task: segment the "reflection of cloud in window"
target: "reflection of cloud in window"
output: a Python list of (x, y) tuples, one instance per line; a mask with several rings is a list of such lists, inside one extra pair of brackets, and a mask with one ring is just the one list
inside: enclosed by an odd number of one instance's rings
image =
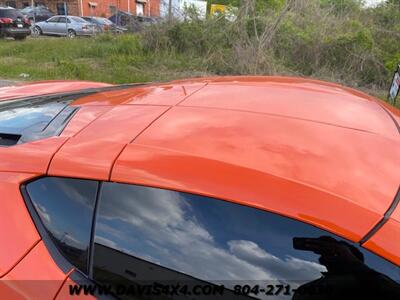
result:
[(83, 187), (76, 188), (72, 185), (70, 181), (66, 180), (67, 181), (59, 180), (55, 180), (51, 182), (55, 185), (54, 186), (55, 190), (57, 190), (63, 195), (68, 198), (68, 201), (72, 201), (73, 202), (83, 209), (87, 209), (92, 210), (93, 208), (93, 199), (88, 197), (79, 189)]
[(119, 250), (144, 259), (150, 257), (153, 263), (162, 262), (163, 266), (183, 272), (199, 278), (217, 282), (228, 280), (263, 280), (296, 279), (308, 280), (318, 278), (321, 271), (325, 271), (325, 267), (313, 262), (299, 259), (289, 256), (282, 258), (277, 257), (269, 253), (267, 249), (262, 249), (255, 241), (243, 240), (217, 241), (218, 231), (224, 229), (207, 227), (196, 219), (192, 212), (193, 208), (185, 201), (182, 201), (182, 196), (176, 193), (163, 191), (155, 189), (137, 188), (135, 189), (119, 189), (118, 194), (118, 203), (103, 200), (100, 205), (101, 222), (96, 229), (96, 242), (115, 247), (116, 243)]
[(39, 106), (21, 107), (2, 111), (0, 106), (0, 127), (17, 128), (24, 127), (28, 125), (33, 125), (32, 121), (36, 122), (43, 121), (47, 122), (51, 120), (60, 110), (60, 104), (58, 103), (52, 104), (50, 103), (43, 107)]
[(52, 224), (52, 222), (51, 218), (49, 214), (44, 206), (36, 203), (34, 203), (35, 208), (39, 215), (46, 228), (51, 228), (51, 234), (55, 237), (62, 242), (64, 242), (71, 246), (81, 249), (85, 249), (85, 245), (80, 241), (69, 234), (56, 229), (56, 224)]
[(51, 224), (51, 218), (47, 211), (45, 207), (39, 204), (35, 203), (34, 204), (36, 209), (46, 227), (49, 227)]

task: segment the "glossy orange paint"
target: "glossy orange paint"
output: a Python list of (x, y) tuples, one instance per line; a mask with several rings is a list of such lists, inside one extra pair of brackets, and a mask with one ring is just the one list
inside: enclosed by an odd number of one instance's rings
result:
[(178, 104), (185, 99), (203, 88), (207, 84), (203, 83), (189, 83), (181, 85), (162, 85), (151, 88), (148, 93), (139, 96), (135, 98), (128, 102), (128, 104), (151, 105), (167, 105), (172, 106)]
[(108, 111), (113, 107), (110, 106), (84, 106), (79, 108), (79, 109), (64, 129), (60, 135), (62, 137), (72, 137), (78, 133), (90, 124), (99, 117)]
[(400, 222), (390, 218), (382, 227), (378, 232), (373, 235), (367, 242), (363, 244), (364, 247), (386, 258), (390, 261), (400, 266)]
[[(36, 176), (32, 174), (10, 173), (0, 172), (0, 204), (1, 202), (0, 216), (0, 278), (9, 272), (29, 251), (33, 246), (39, 242), (40, 238), (32, 221), (21, 195), (19, 187), (22, 183)], [(6, 299), (1, 296), (0, 299)]]
[(397, 108), (385, 102), (381, 101), (377, 102), (386, 110), (397, 123), (399, 125), (398, 129), (400, 132), (400, 110)]
[(1, 299), (54, 299), (62, 287), (65, 280), (67, 279), (69, 272), (66, 274), (56, 265), (42, 241), (33, 248), (15, 268), (0, 280), (0, 293)]
[(23, 144), (16, 145), (12, 147), (0, 147), (0, 171), (5, 172), (17, 172), (41, 174), (46, 174), (50, 162), (55, 152), (67, 141), (67, 137), (53, 137), (45, 139)]
[(391, 218), (397, 221), (398, 222), (400, 222), (400, 206), (398, 205), (396, 209), (393, 212), (391, 216)]
[(105, 113), (84, 129), (77, 135), (69, 139), (67, 143), (56, 153), (50, 165), (48, 174), (56, 176), (66, 176), (88, 178), (102, 180), (108, 180), (114, 162), (124, 147), (134, 139), (138, 135), (156, 118), (166, 111), (169, 107), (157, 106), (135, 106), (135, 109), (129, 109), (129, 106), (120, 105)]
[[(386, 112), (376, 103), (364, 98), (350, 94), (346, 91), (338, 88), (328, 87), (322, 87), (318, 84), (306, 82), (302, 83), (276, 83), (252, 85), (240, 82), (241, 83), (215, 84), (209, 84), (198, 93), (185, 100), (181, 105), (188, 106), (240, 111), (246, 111), (303, 120), (335, 126), (339, 126), (383, 135), (397, 140), (399, 133), (394, 123), (389, 120)], [(388, 118), (387, 122), (381, 121)]]
[[(357, 241), (378, 222), (392, 202), (400, 181), (400, 173), (392, 167), (400, 164), (398, 152), (399, 142), (377, 134), (303, 120), (250, 112), (204, 108), (174, 107), (160, 118), (123, 151), (114, 167), (111, 180), (128, 182), (132, 181), (195, 193), (206, 194), (277, 212), (306, 221)], [(381, 174), (379, 178), (370, 174)]]
[(97, 88), (111, 86), (110, 84), (96, 82), (84, 81), (41, 81), (43, 82), (27, 83), (20, 83), (13, 86), (4, 87), (0, 88), (0, 100), (7, 100), (15, 98), (25, 97), (48, 94), (67, 92), (77, 91), (78, 90), (92, 88)]
[[(76, 100), (70, 105), (81, 106), (60, 136), (6, 148), (0, 148), (0, 195), (6, 206), (0, 212), (0, 244), (7, 243), (11, 249), (0, 249), (0, 274), (7, 274), (6, 278), (55, 278), (62, 283), (49, 289), (49, 297), (68, 298), (65, 289), (70, 280), (67, 275), (56, 269), (51, 258), (45, 249), (25, 207), (19, 192), (21, 183), (35, 176), (45, 175), (66, 176), (148, 185), (210, 196), (271, 211), (315, 225), (354, 241), (360, 241), (382, 218), (394, 199), (400, 183), (400, 172), (397, 167), (400, 163), (400, 135), (394, 122), (400, 118), (400, 114), (374, 98), (361, 92), (334, 84), (299, 78), (271, 77), (218, 77), (175, 81), (165, 84), (151, 84), (89, 95)], [(393, 213), (392, 219), (364, 245), (377, 253), (398, 264), (399, 249), (393, 243), (400, 217), (400, 206)], [(72, 89), (106, 86), (98, 83), (78, 82), (44, 82), (23, 87), (0, 89), (0, 99), (65, 91)], [(21, 296), (25, 286), (6, 285), (11, 294)], [(27, 287), (27, 296), (35, 296), (37, 291), (36, 287)], [(10, 241), (20, 234), (24, 238), (13, 245)], [(46, 274), (35, 274), (48, 263)]]
[(131, 104), (148, 105), (153, 105), (172, 106), (177, 104), (182, 101), (187, 97), (204, 87), (207, 83), (186, 83), (188, 84), (152, 85), (146, 85), (120, 90), (111, 91), (94, 94), (83, 97), (73, 102), (73, 105), (80, 106), (111, 105)]
[[(378, 100), (361, 92), (335, 84), (300, 78), (270, 77), (221, 77), (182, 80), (164, 84), (152, 84), (86, 96), (73, 102), (81, 107), (124, 107), (111, 119), (100, 117), (65, 144), (52, 161), (49, 174), (54, 175), (102, 179), (108, 179), (112, 166), (111, 180), (155, 186), (212, 196), (269, 210), (313, 224), (358, 242), (382, 217), (394, 199), (400, 180), (400, 174), (393, 165), (399, 165), (400, 136), (390, 114)], [(141, 113), (142, 106), (154, 107), (163, 106), (163, 111), (143, 122), (128, 123), (129, 114)], [(122, 137), (121, 133), (137, 126), (142, 130)]]
[(112, 106), (126, 103), (136, 97), (146, 93), (149, 91), (149, 87), (138, 85), (140, 86), (124, 89), (104, 92), (88, 95), (80, 98), (74, 101), (71, 105), (80, 106), (105, 105)]

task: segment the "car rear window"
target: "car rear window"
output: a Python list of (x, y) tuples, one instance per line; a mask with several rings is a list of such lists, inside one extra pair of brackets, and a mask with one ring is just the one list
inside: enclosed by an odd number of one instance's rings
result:
[(76, 22), (81, 23), (86, 23), (87, 21), (82, 18), (76, 17), (71, 17), (69, 18)]
[(23, 13), (30, 13), (33, 9), (30, 7), (26, 7), (20, 10), (22, 14)]
[(100, 24), (111, 25), (112, 23), (111, 21), (105, 18), (93, 18)]
[(79, 108), (79, 106), (70, 106), (69, 104), (82, 96), (110, 90), (123, 89), (143, 84), (128, 84), (126, 85), (121, 85), (98, 88), (91, 88), (69, 93), (50, 94), (34, 97), (21, 98), (5, 101), (0, 101), (0, 146), (9, 146), (42, 139), (53, 136), (59, 135)]
[(19, 17), (23, 17), (21, 13), (14, 9), (0, 9), (0, 18), (11, 18), (13, 19)]
[(31, 198), (36, 211), (44, 226), (57, 247), (67, 259), (80, 269), (86, 271), (88, 254), (91, 234), (91, 227), (95, 200), (98, 187), (98, 182), (94, 181), (52, 177), (42, 178), (27, 185), (27, 191)]
[[(158, 283), (169, 284), (173, 281), (177, 284), (192, 286), (204, 286), (205, 282), (225, 287), (222, 299), (348, 299), (365, 298), (369, 295), (380, 296), (384, 299), (394, 299), (400, 295), (399, 270), (396, 266), (367, 251), (358, 245), (315, 227), (282, 216), (237, 204), (196, 195), (148, 187), (106, 182), (102, 186), (99, 198), (94, 237), (93, 274), (95, 281), (109, 284), (112, 277), (119, 284), (143, 284), (156, 279)], [(127, 296), (121, 299), (135, 299)], [(202, 299), (200, 296), (189, 299)]]
[[(269, 212), (213, 198), (157, 188), (109, 182), (102, 182), (80, 179), (48, 177), (38, 179), (27, 184), (23, 193), (27, 204), (50, 252), (56, 257), (58, 253), (52, 252), (52, 241), (66, 259), (92, 280), (108, 288), (121, 299), (128, 300), (141, 299), (186, 299), (190, 300), (211, 299), (275, 299), (283, 300), (322, 299), (400, 299), (400, 272), (397, 266), (370, 252), (359, 245), (316, 227)], [(150, 287), (150, 294), (143, 298), (134, 292)], [(41, 224), (45, 227), (50, 239), (43, 232)], [(156, 287), (168, 287), (160, 293)], [(177, 286), (183, 287), (177, 291), (171, 288)]]
[[(0, 146), (8, 146), (19, 143), (37, 140), (45, 137), (57, 135), (64, 127), (69, 119), (78, 108), (67, 105), (74, 100), (74, 97), (60, 98), (61, 97), (51, 98), (44, 98), (37, 98), (26, 100), (19, 100), (0, 102), (0, 135), (7, 136), (7, 143), (5, 139), (0, 139)], [(10, 136), (14, 138), (14, 143), (10, 142)]]

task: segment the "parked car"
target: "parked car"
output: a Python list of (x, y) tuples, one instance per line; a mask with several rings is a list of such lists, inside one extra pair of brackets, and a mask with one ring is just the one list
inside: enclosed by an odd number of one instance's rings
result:
[(122, 11), (120, 11), (116, 14), (113, 15), (108, 19), (117, 25), (127, 29), (127, 30), (135, 32), (140, 31), (147, 26), (157, 23), (159, 19), (155, 17), (141, 16), (136, 16), (130, 13)]
[(0, 37), (12, 37), (17, 40), (24, 40), (27, 36), (31, 34), (30, 25), (29, 20), (24, 17), (19, 11), (11, 7), (0, 7)]
[(335, 84), (300, 77), (236, 77), (201, 78), (164, 83), (112, 86), (89, 82), (48, 82), (0, 89), (0, 165), (0, 299), (111, 299), (230, 300), (279, 299), (400, 300), (400, 207), (399, 202), (400, 166), (400, 111), (386, 103), (359, 91)]
[(67, 36), (71, 38), (78, 36), (90, 36), (99, 32), (96, 26), (88, 22), (80, 17), (74, 16), (54, 16), (48, 19), (48, 20), (36, 23), (34, 30), (35, 34), (40, 35), (48, 35)]
[(32, 22), (33, 20), (36, 22), (44, 21), (48, 19), (53, 16), (54, 16), (54, 13), (48, 8), (44, 6), (37, 6), (35, 7), (29, 6), (20, 10), (21, 13), (28, 19)]
[(81, 17), (85, 20), (96, 26), (99, 32), (104, 32), (122, 33), (127, 30), (126, 29), (115, 24), (110, 20), (106, 18), (100, 17), (92, 17), (86, 16), (88, 17)]

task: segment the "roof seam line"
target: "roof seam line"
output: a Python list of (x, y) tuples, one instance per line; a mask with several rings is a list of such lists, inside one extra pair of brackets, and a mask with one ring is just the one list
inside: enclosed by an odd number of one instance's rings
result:
[(379, 135), (378, 133), (371, 131), (352, 127), (344, 126), (336, 124), (309, 119), (297, 117), (286, 115), (274, 113), (262, 112), (252, 111), (240, 109), (225, 108), (215, 107), (206, 106), (184, 105), (179, 105), (182, 107), (201, 109), (211, 109), (225, 111), (241, 112), (261, 115), (280, 118), (284, 118), (294, 120), (314, 123), (329, 126), (361, 132), (362, 132), (370, 134)]
[[(70, 137), (76, 137), (78, 135), (87, 128), (93, 123), (97, 120), (103, 116), (113, 108), (111, 108), (102, 112), (100, 112), (100, 114), (88, 123), (81, 128)], [(82, 106), (79, 106), (79, 108), (82, 108)], [(65, 129), (68, 125), (64, 128), (63, 132)], [(108, 106), (102, 106), (105, 107), (110, 107)], [(59, 136), (62, 136), (62, 132), (61, 135)]]
[[(109, 111), (110, 110), (105, 110), (107, 111), (102, 112), (94, 119), (84, 126), (70, 137), (66, 137), (66, 139), (54, 153), (52, 154), (46, 169), (46, 173), (44, 174), (48, 175), (49, 173), (50, 167), (53, 160), (55, 156), (70, 139), (76, 136), (88, 127), (94, 122), (97, 120)], [(61, 135), (57, 137), (63, 137)], [(64, 127), (64, 129), (63, 132), (65, 129)]]
[(393, 116), (382, 104), (378, 102), (378, 104), (389, 116), (394, 123), (400, 135), (400, 126), (396, 120)]
[(205, 83), (205, 84), (198, 89), (194, 91), (188, 95), (186, 96), (180, 101), (176, 104), (174, 105), (177, 106), (178, 106), (190, 97), (192, 96), (204, 88), (208, 85), (208, 82)]
[(50, 167), (53, 160), (55, 156), (61, 149), (69, 140), (71, 138), (67, 137), (61, 144), (55, 152), (53, 153), (52, 154), (50, 158), (47, 166), (46, 169), (45, 175), (48, 175), (49, 173)]
[(123, 146), (121, 150), (115, 158), (112, 163), (109, 173), (108, 177), (108, 181), (111, 181), (111, 178), (114, 167), (118, 159), (127, 146), (133, 142), (144, 132), (153, 124), (160, 118), (170, 110), (173, 106), (171, 106), (163, 112), (153, 120), (142, 130), (130, 141)]
[[(175, 106), (169, 106), (166, 110), (153, 120), (142, 130), (128, 143), (124, 145), (120, 152), (118, 154), (113, 161), (110, 169), (108, 177), (108, 181), (111, 181), (112, 173), (117, 160), (128, 145), (132, 143), (139, 137), (152, 125), (170, 110)], [(201, 87), (195, 91), (188, 95), (183, 98), (176, 106), (187, 99), (189, 97), (196, 93), (209, 84), (208, 83), (208, 82)]]
[(397, 207), (400, 201), (400, 185), (393, 201), (388, 209), (378, 223), (359, 241), (360, 245), (361, 245), (368, 241), (378, 230), (382, 228), (389, 219)]
[(57, 299), (57, 297), (58, 297), (60, 293), (70, 276), (75, 270), (74, 268), (69, 271), (69, 272), (65, 274), (65, 278), (63, 279), (62, 283), (58, 289), (54, 297), (53, 296), (53, 300)]
[(9, 270), (7, 270), (1, 277), (0, 275), (0, 279), (3, 278), (9, 274), (15, 267), (21, 263), (24, 259), (42, 240), (43, 239), (39, 238), (23, 255), (23, 256), (14, 263)]

